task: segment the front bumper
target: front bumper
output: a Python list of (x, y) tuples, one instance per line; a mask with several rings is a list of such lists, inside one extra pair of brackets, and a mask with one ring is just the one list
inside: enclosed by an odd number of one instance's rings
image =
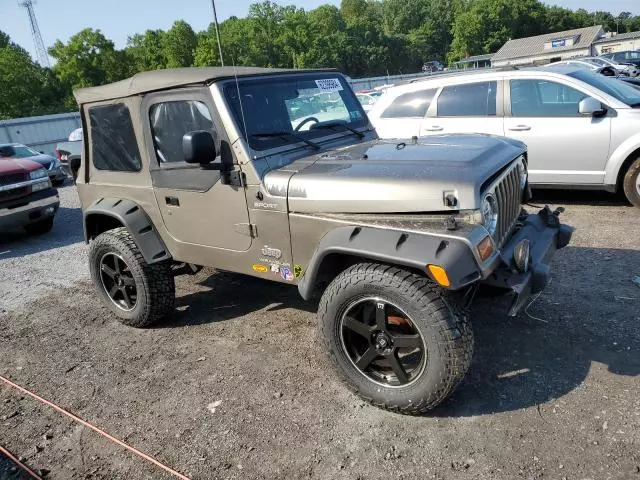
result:
[(10, 202), (9, 204), (0, 207), (0, 231), (6, 231), (22, 227), (54, 216), (59, 207), (59, 199), (57, 191), (51, 188)]
[[(483, 283), (508, 290), (515, 294), (513, 302), (508, 312), (509, 316), (515, 316), (531, 296), (544, 290), (550, 280), (550, 262), (556, 251), (566, 246), (570, 241), (574, 229), (570, 226), (561, 224), (559, 220), (560, 211), (553, 212), (546, 207), (536, 214), (530, 214), (522, 222), (520, 227), (503, 247), (500, 253), (500, 261), (498, 267)], [(529, 240), (529, 267), (524, 271), (519, 270), (514, 259), (514, 249), (524, 240)]]

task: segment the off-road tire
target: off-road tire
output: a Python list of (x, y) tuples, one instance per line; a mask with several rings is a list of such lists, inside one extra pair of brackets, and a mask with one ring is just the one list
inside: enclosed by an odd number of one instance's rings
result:
[[(104, 300), (104, 303), (119, 319), (125, 325), (139, 328), (151, 325), (172, 312), (174, 308), (175, 296), (175, 289), (174, 278), (171, 271), (171, 262), (168, 260), (152, 264), (148, 264), (126, 228), (121, 227), (104, 232), (99, 235), (91, 242), (89, 253), (90, 273), (95, 286)], [(103, 256), (108, 253), (115, 253), (121, 256), (130, 269), (136, 284), (137, 298), (134, 308), (128, 312), (118, 308), (107, 294), (100, 278), (100, 262)]]
[(53, 227), (54, 221), (54, 217), (48, 217), (50, 218), (43, 219), (25, 226), (24, 228), (27, 233), (31, 235), (42, 235), (51, 231)]
[[(369, 263), (355, 264), (338, 275), (327, 288), (320, 301), (318, 313), (320, 337), (338, 374), (352, 391), (373, 405), (399, 413), (415, 415), (421, 414), (435, 407), (450, 395), (464, 377), (471, 363), (473, 351), (473, 332), (467, 315), (458, 295), (448, 293), (427, 278), (393, 266)], [(392, 302), (406, 312), (424, 340), (428, 355), (428, 361), (422, 373), (410, 384), (398, 388), (386, 387), (369, 379), (357, 369), (347, 356), (340, 340), (340, 318), (347, 305), (356, 298), (374, 296)]]
[(635, 206), (640, 208), (640, 193), (637, 186), (638, 178), (640, 175), (640, 158), (637, 158), (630, 166), (624, 176), (622, 181), (624, 193), (628, 201)]

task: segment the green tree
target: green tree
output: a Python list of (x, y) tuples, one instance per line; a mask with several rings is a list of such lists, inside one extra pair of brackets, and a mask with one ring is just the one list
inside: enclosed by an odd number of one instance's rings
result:
[(130, 57), (124, 52), (117, 52), (113, 42), (105, 37), (100, 31), (87, 28), (72, 36), (66, 45), (58, 39), (49, 50), (49, 54), (57, 61), (53, 69), (60, 81), (74, 88), (100, 85), (123, 79), (130, 75), (133, 69), (133, 63)]
[(164, 52), (162, 40), (165, 33), (163, 30), (148, 30), (143, 34), (136, 34), (128, 38), (126, 50), (133, 60), (136, 71), (146, 71), (166, 68), (167, 64), (167, 59)]
[(170, 68), (185, 67), (193, 66), (194, 60), (194, 55), (197, 44), (196, 36), (193, 30), (189, 24), (183, 20), (175, 21), (171, 28), (162, 36), (161, 41), (166, 61), (166, 67)]
[(27, 52), (17, 45), (10, 42), (10, 38), (4, 33), (0, 31), (0, 119), (5, 119), (54, 113), (65, 111), (64, 105), (61, 99), (67, 96), (70, 92), (64, 89), (50, 70), (41, 67), (33, 61)]

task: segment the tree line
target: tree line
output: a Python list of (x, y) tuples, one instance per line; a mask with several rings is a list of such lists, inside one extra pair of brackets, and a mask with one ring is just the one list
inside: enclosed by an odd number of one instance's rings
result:
[[(601, 24), (606, 30), (621, 33), (640, 30), (640, 17), (624, 11), (616, 15), (604, 11), (590, 12), (545, 5), (540, 0), (342, 0), (340, 7), (324, 5), (310, 11), (265, 0), (251, 5), (247, 17), (232, 17), (219, 24), (219, 31), (225, 64), (294, 68), (335, 67), (354, 77), (417, 72), (424, 61), (439, 60), (448, 64), (471, 55), (496, 52), (507, 40)], [(42, 68), (32, 60), (27, 52), (0, 31), (0, 119), (69, 111), (77, 108), (71, 92), (73, 88), (99, 85), (123, 79), (137, 72), (165, 68), (220, 65), (214, 25), (203, 31), (195, 32), (187, 22), (178, 19), (169, 30), (150, 30), (130, 36), (125, 47), (120, 49), (100, 31), (88, 28), (76, 33), (65, 43), (58, 40), (48, 50), (55, 63), (52, 69)]]

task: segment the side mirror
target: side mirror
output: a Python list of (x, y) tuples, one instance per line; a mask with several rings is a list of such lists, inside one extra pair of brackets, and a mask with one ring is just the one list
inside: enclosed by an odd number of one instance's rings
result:
[(200, 164), (202, 165), (211, 163), (216, 158), (217, 154), (213, 137), (209, 131), (201, 130), (186, 133), (183, 137), (182, 142), (182, 146), (185, 162), (195, 164)]
[(601, 103), (597, 100), (591, 97), (587, 97), (579, 102), (579, 114), (587, 116), (588, 115), (593, 116), (602, 114), (606, 112)]

